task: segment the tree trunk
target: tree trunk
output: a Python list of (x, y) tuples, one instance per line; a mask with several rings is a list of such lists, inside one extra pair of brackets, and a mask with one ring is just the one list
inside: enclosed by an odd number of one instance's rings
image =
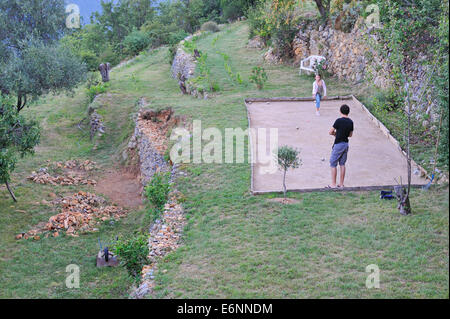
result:
[(318, 9), (321, 16), (324, 17), (325, 13), (325, 9), (323, 5), (321, 0), (314, 0), (316, 4)]
[[(399, 204), (398, 208), (401, 214), (406, 215), (411, 214), (411, 208), (409, 199), (411, 186), (411, 155), (410, 151), (411, 135), (411, 102), (409, 92), (409, 84), (406, 88), (407, 98), (406, 96), (407, 106), (407, 163), (407, 176), (408, 180), (407, 191), (402, 192), (402, 196), (399, 199)], [(402, 187), (403, 190), (403, 184)]]
[(284, 197), (286, 200), (286, 196), (287, 192), (285, 180), (286, 178), (286, 170), (284, 170), (283, 181), (283, 185)]
[(16, 201), (17, 203), (17, 200), (7, 181), (6, 180), (5, 184), (11, 196), (15, 203)]
[(25, 106), (27, 102), (27, 96), (19, 93), (17, 99), (17, 112), (19, 113)]
[(411, 208), (410, 204), (409, 197), (405, 188), (403, 185), (399, 185), (394, 187), (394, 191), (395, 191), (398, 202), (399, 202), (398, 207), (399, 210), (402, 215), (407, 215), (411, 214)]

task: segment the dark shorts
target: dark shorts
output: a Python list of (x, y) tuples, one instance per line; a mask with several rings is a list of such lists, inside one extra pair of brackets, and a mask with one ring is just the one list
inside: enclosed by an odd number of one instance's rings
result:
[(340, 166), (344, 166), (347, 160), (347, 157), (349, 148), (349, 144), (344, 142), (343, 143), (339, 143), (334, 145), (332, 151), (330, 159), (330, 166), (334, 168), (338, 166), (338, 162)]

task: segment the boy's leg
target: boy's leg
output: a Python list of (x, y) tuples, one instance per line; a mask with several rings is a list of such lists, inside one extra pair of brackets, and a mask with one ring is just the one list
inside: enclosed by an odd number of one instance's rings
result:
[(330, 157), (331, 177), (331, 187), (336, 187), (337, 171), (337, 167), (339, 160), (340, 156), (339, 151), (339, 147), (338, 145), (334, 145), (332, 149), (331, 155)]
[(340, 182), (339, 186), (342, 187), (344, 187), (344, 182), (346, 170), (345, 164), (346, 164), (348, 152), (349, 148), (347, 143), (347, 145), (346, 147), (343, 151), (339, 159), (340, 171)]
[(344, 187), (344, 182), (346, 169), (345, 165), (340, 165), (340, 182), (339, 187)]
[(335, 186), (336, 188), (337, 172), (337, 167), (331, 167), (331, 179), (332, 181), (330, 186), (334, 188)]

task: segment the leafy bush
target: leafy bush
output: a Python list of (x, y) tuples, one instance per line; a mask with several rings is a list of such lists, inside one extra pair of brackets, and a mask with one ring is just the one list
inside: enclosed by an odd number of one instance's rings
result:
[(100, 76), (99, 72), (89, 72), (87, 77), (86, 84), (86, 88), (89, 89), (94, 86), (96, 86), (102, 83), (101, 74)]
[(169, 177), (169, 173), (155, 173), (151, 180), (145, 188), (145, 194), (150, 203), (153, 205), (158, 212), (161, 212), (165, 204), (168, 200), (168, 195), (170, 191)]
[(299, 167), (303, 163), (299, 157), (299, 151), (290, 147), (285, 145), (279, 148), (277, 152), (277, 162), (279, 167), (283, 172), (283, 187), (284, 195), (285, 199), (287, 190), (285, 180), (286, 182), (286, 174), (288, 169), (290, 168), (294, 169)]
[(176, 44), (169, 46), (168, 53), (168, 60), (167, 60), (170, 65), (172, 64), (175, 57), (178, 49), (178, 45)]
[(243, 16), (246, 10), (252, 2), (256, 2), (254, 1), (242, 0), (224, 0), (226, 1), (222, 1), (223, 18), (226, 20), (235, 20), (240, 17)]
[(147, 263), (147, 257), (149, 253), (148, 243), (148, 239), (144, 234), (137, 235), (118, 239), (113, 246), (113, 251), (116, 255), (120, 257), (121, 262), (123, 266), (125, 266), (129, 274), (135, 278), (139, 280), (143, 266)]
[(215, 33), (215, 32), (219, 32), (220, 30), (216, 22), (212, 21), (207, 21), (209, 22), (205, 22), (201, 27), (202, 32), (203, 31), (207, 31)]
[(379, 109), (383, 109), (389, 112), (396, 110), (401, 109), (404, 104), (404, 98), (399, 94), (397, 89), (391, 87), (384, 91), (378, 92), (374, 97), (372, 103), (375, 107)]
[[(99, 57), (99, 64), (102, 63), (109, 63), (113, 66), (114, 66), (120, 63), (120, 62), (123, 57), (118, 52), (117, 54), (109, 44), (101, 53)], [(99, 65), (98, 64), (95, 70), (97, 70)]]
[(127, 35), (123, 41), (123, 45), (125, 50), (125, 53), (132, 56), (136, 55), (141, 51), (148, 47), (150, 43), (150, 39), (149, 37), (145, 32), (137, 30), (132, 31), (129, 35)]
[(264, 68), (260, 67), (254, 67), (252, 70), (252, 74), (249, 79), (251, 81), (249, 82), (255, 83), (258, 89), (261, 90), (262, 90), (264, 86), (268, 79), (267, 74)]
[(190, 54), (193, 54), (195, 49), (197, 48), (196, 44), (195, 42), (191, 40), (192, 41), (184, 41), (183, 43), (183, 47), (186, 52)]
[(109, 87), (109, 83), (102, 83), (102, 82), (95, 85), (93, 85), (87, 88), (87, 94), (89, 98), (89, 102), (92, 102), (97, 95), (100, 94), (105, 93)]
[(86, 65), (88, 70), (91, 71), (95, 71), (98, 69), (100, 62), (99, 58), (95, 53), (95, 52), (88, 50), (84, 50), (79, 53), (79, 54), (83, 63), (84, 62)]
[(295, 9), (296, 1), (292, 0), (277, 0), (275, 1), (264, 1), (249, 11), (248, 16), (250, 28), (250, 37), (258, 36), (262, 38), (265, 43), (272, 43), (275, 53), (279, 56), (285, 56), (289, 57), (292, 54), (291, 45), (297, 31), (297, 22), (298, 20), (295, 14)]
[(364, 11), (364, 6), (365, 4), (360, 1), (355, 0), (351, 0), (350, 3), (346, 3), (342, 0), (338, 0), (331, 3), (330, 19), (334, 28), (348, 33), (351, 32), (357, 20), (361, 15)]
[(178, 30), (174, 32), (170, 32), (168, 36), (168, 43), (171, 44), (177, 44), (180, 42), (188, 36), (188, 33), (183, 30)]

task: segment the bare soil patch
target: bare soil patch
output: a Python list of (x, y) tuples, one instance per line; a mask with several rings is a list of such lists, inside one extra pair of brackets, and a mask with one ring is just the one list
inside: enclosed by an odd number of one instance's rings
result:
[(289, 198), (271, 198), (273, 199), (268, 199), (269, 202), (274, 202), (284, 204), (296, 204), (301, 202), (300, 200)]
[(99, 178), (96, 186), (95, 187), (95, 191), (106, 196), (115, 204), (130, 209), (137, 209), (143, 205), (141, 193), (143, 189), (136, 174), (132, 172), (121, 169), (115, 169), (106, 172)]

